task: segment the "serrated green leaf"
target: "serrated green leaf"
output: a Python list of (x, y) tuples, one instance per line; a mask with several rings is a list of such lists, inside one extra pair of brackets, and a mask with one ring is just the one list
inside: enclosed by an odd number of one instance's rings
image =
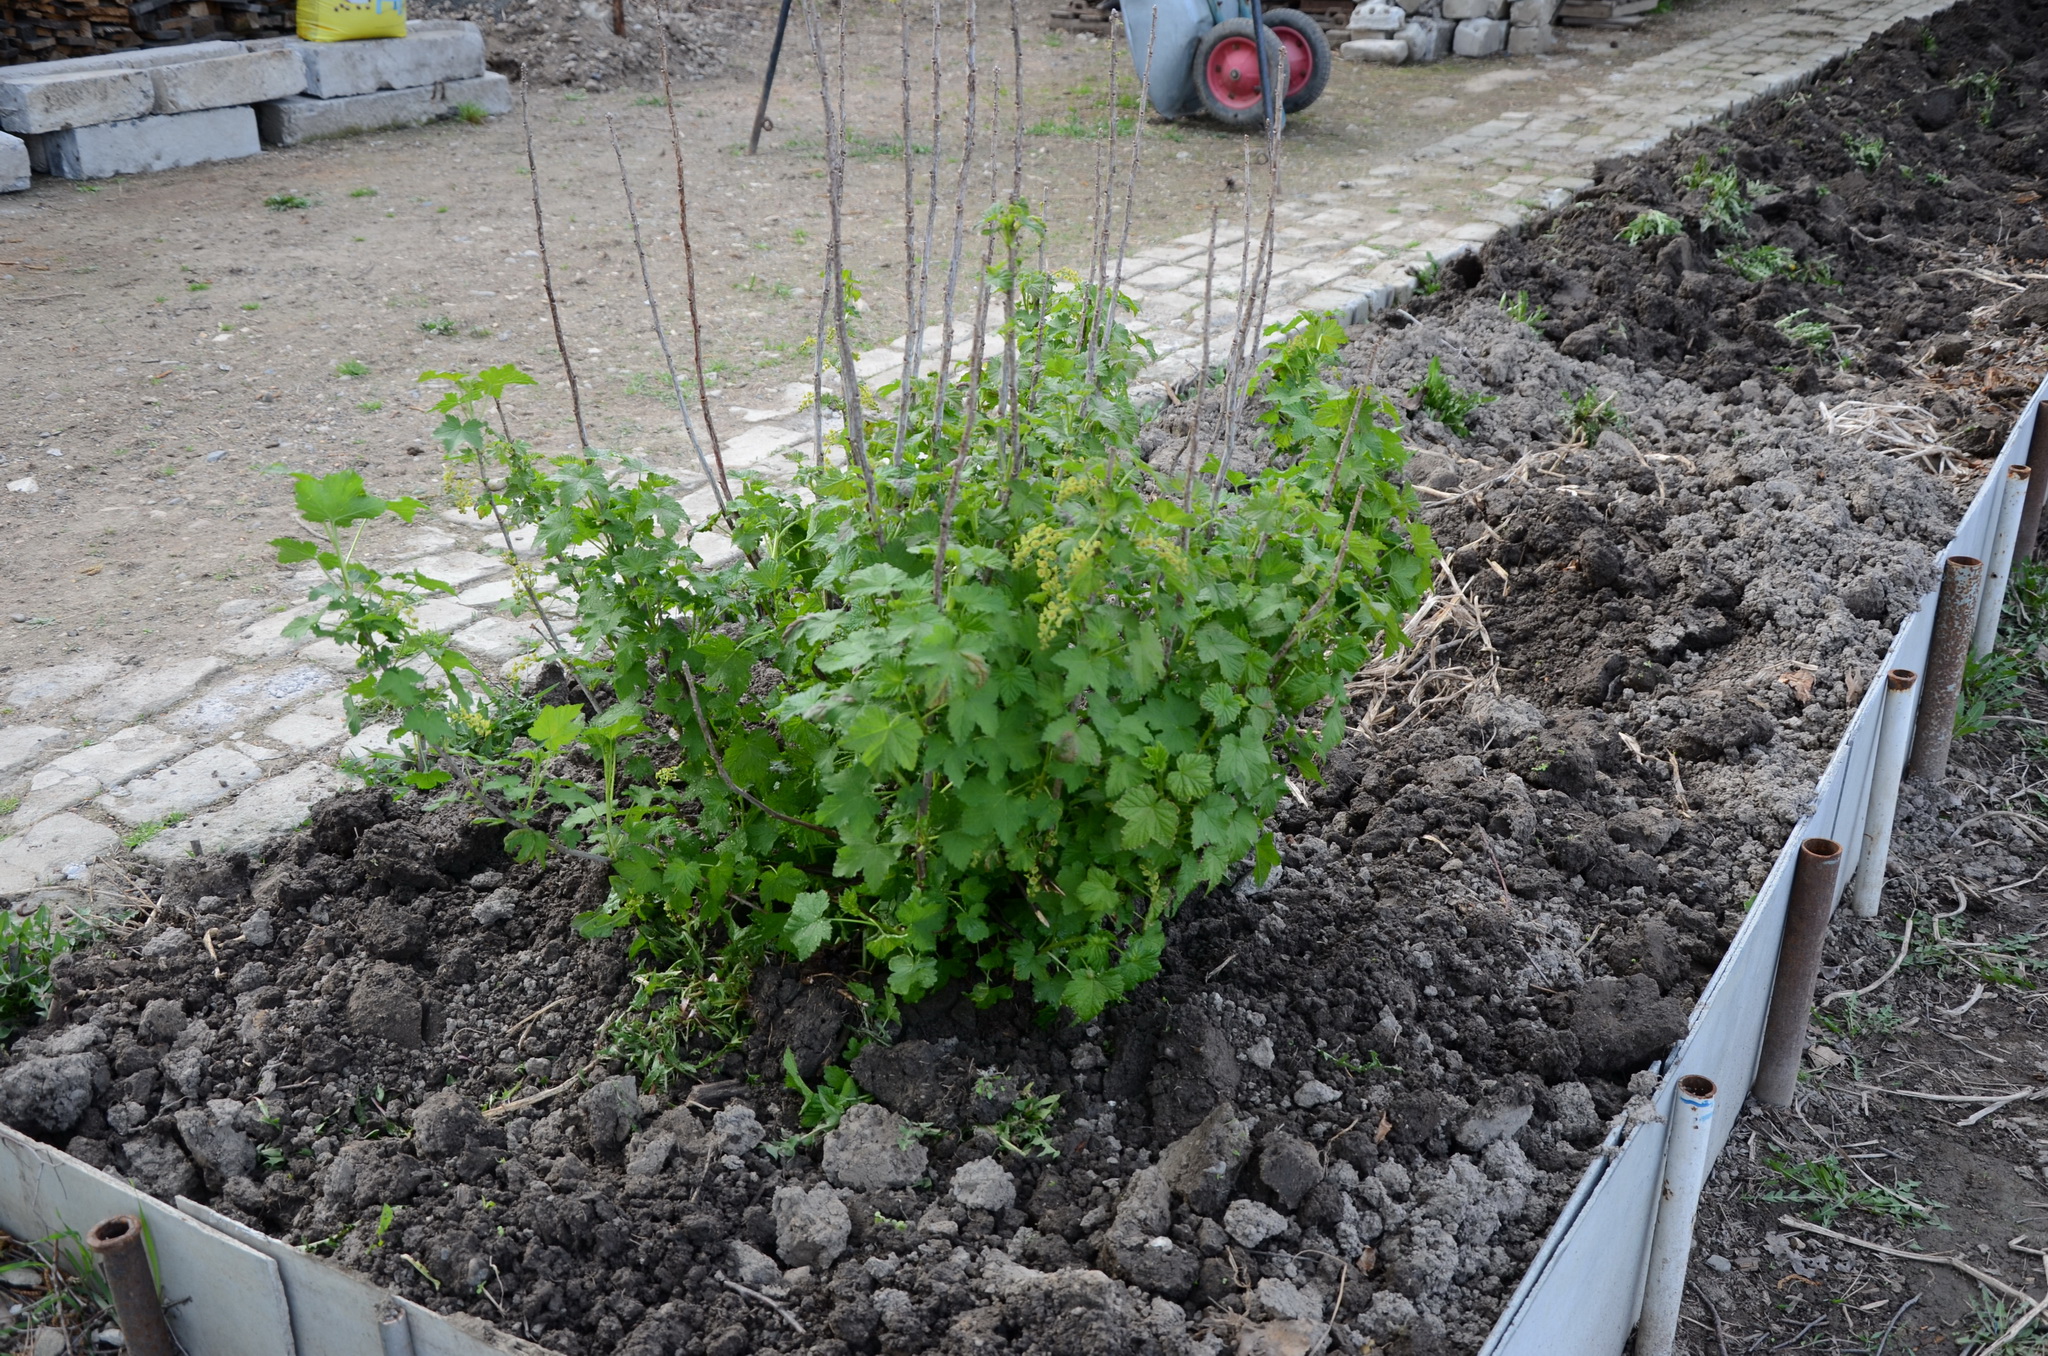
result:
[(871, 705), (856, 713), (848, 725), (840, 742), (863, 763), (879, 771), (909, 771), (916, 766), (922, 738), (921, 727), (905, 713)]
[(1128, 848), (1138, 848), (1151, 844), (1169, 844), (1179, 826), (1179, 809), (1149, 785), (1133, 786), (1113, 803), (1113, 809), (1125, 822), (1121, 837), (1122, 845)]

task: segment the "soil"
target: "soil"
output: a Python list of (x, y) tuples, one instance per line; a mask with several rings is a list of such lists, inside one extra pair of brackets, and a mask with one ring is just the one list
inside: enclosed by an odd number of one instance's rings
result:
[[(1589, 213), (1570, 210), (1488, 250), (1439, 297), (1364, 334), (1343, 356), (1353, 378), (1408, 392), (1435, 358), (1456, 385), (1487, 393), (1467, 437), (1411, 410), (1412, 476), (1446, 556), (1442, 604), (1418, 650), (1361, 676), (1352, 739), (1280, 815), (1282, 875), (1189, 900), (1173, 923), (1161, 978), (1086, 1028), (941, 996), (866, 1039), (852, 1072), (879, 1104), (784, 1161), (761, 1147), (795, 1130), (799, 1100), (781, 1087), (785, 1047), (807, 1075), (846, 1050), (850, 1012), (832, 961), (756, 977), (757, 1037), (702, 1086), (640, 1084), (604, 1055), (603, 1025), (635, 992), (623, 943), (584, 941), (573, 919), (604, 899), (602, 871), (574, 861), (542, 873), (508, 863), (491, 831), (360, 791), (317, 806), (311, 828), (246, 859), (196, 859), (144, 884), (139, 924), (64, 960), (51, 1022), (16, 1043), (0, 1076), (0, 1116), (166, 1194), (183, 1191), (356, 1266), (429, 1306), (471, 1312), (564, 1352), (1157, 1352), (1305, 1349), (1301, 1323), (1334, 1317), (1337, 1351), (1468, 1352), (1478, 1345), (1608, 1123), (1655, 1083), (1643, 1070), (1674, 1038), (1956, 520), (1967, 487), (1843, 441), (1787, 371), (1717, 386), (1684, 357), (1567, 351), (1495, 304), (1506, 279), (1544, 277), (1551, 295), (1649, 296), (1662, 276), (1657, 256), (1570, 234)], [(1971, 329), (1996, 285), (1914, 294), (1873, 281), (1840, 299), (1849, 322), (1873, 331), (1918, 308), (1928, 329), (1987, 345), (2030, 336)], [(2016, 63), (2042, 16), (1988, 0), (1927, 23), (1939, 50), (1969, 61), (1995, 34)], [(1954, 265), (2006, 276), (1995, 229), (2010, 199), (1945, 201)], [(1919, 38), (1915, 24), (1853, 59), (1807, 97), (1877, 110), (1904, 94), (1861, 74)], [(1016, 1153), (991, 1131), (1025, 1096), (1058, 1095), (1050, 1157)], [(1562, 401), (1597, 390), (1626, 422), (1571, 442)], [(1833, 141), (1782, 147), (1776, 176), (1816, 179)], [(1147, 434), (1154, 460), (1178, 456), (1192, 412), (1183, 404)], [(1676, 176), (1688, 147), (1609, 175)], [(1967, 143), (1941, 171), (1985, 175)], [(1843, 390), (1885, 391), (1872, 374), (1843, 373)]]
[[(83, 185), (45, 179), (0, 204), (0, 367), (0, 482), (35, 477), (38, 494), (0, 493), (0, 671), (217, 644), (241, 625), (250, 598), (269, 606), (291, 587), (265, 543), (288, 528), (289, 485), (272, 470), (359, 469), (376, 492), (444, 504), (417, 372), (516, 363), (546, 383), (511, 407), (523, 437), (565, 446), (574, 430), (537, 273), (523, 136), (517, 114), (478, 126), (451, 123), (306, 145), (239, 161)], [(723, 434), (808, 376), (826, 231), (817, 76), (798, 24), (787, 47), (759, 156), (745, 156), (767, 43), (767, 4), (673, 6), (676, 110), (685, 140), (706, 361)], [(522, 62), (560, 294), (592, 436), (600, 444), (672, 461), (684, 443), (645, 305), (606, 126), (615, 120), (638, 198), (651, 266), (678, 352), (686, 352), (668, 122), (651, 72), (563, 87), (574, 53), (611, 53), (609, 4), (475, 10), (499, 59)], [(1319, 105), (1289, 123), (1287, 192), (1364, 204), (1363, 171), (1510, 108), (1589, 93), (1619, 67), (1741, 18), (1758, 0), (1686, 0), (1672, 16), (1547, 57), (1394, 69), (1340, 63)], [(865, 286), (860, 343), (883, 343), (903, 333), (898, 7), (850, 0), (848, 264)], [(1048, 260), (1080, 261), (1098, 152), (1090, 130), (1108, 103), (1107, 43), (1048, 30), (1044, 2), (1024, 6), (1027, 192), (1049, 222)], [(1132, 236), (1134, 247), (1199, 228), (1215, 202), (1238, 212), (1243, 142), (1199, 120), (1148, 124)], [(958, 28), (948, 30), (947, 156), (957, 154), (961, 105)], [(915, 145), (930, 145), (922, 29), (914, 34)], [(1408, 185), (1389, 191), (1420, 215), (1438, 210), (1430, 193)], [(266, 210), (266, 197), (306, 196), (306, 210)], [(370, 371), (344, 379), (336, 367), (353, 360)], [(982, 110), (995, 106), (985, 66)], [(420, 329), (446, 317), (455, 334)]]

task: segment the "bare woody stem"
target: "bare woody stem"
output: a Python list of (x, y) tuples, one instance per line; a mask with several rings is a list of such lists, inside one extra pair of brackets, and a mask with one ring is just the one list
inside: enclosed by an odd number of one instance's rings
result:
[(963, 424), (949, 482), (946, 499), (939, 519), (933, 577), (934, 604), (943, 608), (946, 553), (964, 469), (972, 444), (979, 415), (979, 402), (983, 383), (981, 377), (990, 293), (988, 273), (993, 259), (995, 235), (989, 234), (986, 242), (977, 291), (976, 315), (967, 373), (967, 391)]
[(774, 819), (831, 838), (837, 838), (837, 834), (829, 828), (785, 814), (770, 807), (739, 785), (730, 777), (720, 756), (707, 718), (702, 707), (693, 673), (688, 663), (683, 661), (680, 668), (701, 735), (705, 742), (707, 755), (720, 779), (727, 788), (749, 805)]
[[(1213, 313), (1213, 290), (1216, 244), (1221, 206), (1212, 206), (1204, 279), (1204, 292), (1202, 318), (1202, 363), (1197, 377), (1196, 396), (1187, 454), (1187, 463), (1181, 508), (1184, 514), (1191, 511), (1194, 487), (1200, 472), (1198, 452), (1201, 435), (1201, 416), (1210, 380)], [(1188, 545), (1190, 525), (1184, 522), (1180, 545), (1184, 551)]]
[[(595, 714), (600, 708), (546, 613), (530, 580), (518, 567), (516, 550), (499, 501), (490, 480), (488, 464), (480, 447), (478, 453), (479, 483), (485, 502), (501, 535), (514, 575), (564, 669), (582, 694), (591, 711)], [(494, 396), (493, 401), (507, 445), (513, 443), (502, 401)]]
[(562, 325), (545, 235), (544, 220), (527, 98), (522, 86), (521, 110), (532, 203), (538, 247), (541, 262), (543, 288), (548, 304), (554, 338), (565, 373), (580, 447), (587, 449), (590, 445), (580, 399), (580, 390), (573, 364), (570, 358)]
[(954, 307), (964, 242), (967, 191), (973, 168), (978, 116), (977, 1), (968, 0), (966, 44), (966, 100), (964, 137), (941, 325), (940, 346), (935, 387), (932, 444), (934, 451), (943, 444), (950, 361), (954, 342), (953, 329)]
[(661, 15), (661, 69), (666, 110), (676, 171), (679, 231), (685, 262), (685, 293), (690, 325), (694, 371), (701, 410), (719, 485), (726, 499), (732, 497), (711, 406), (705, 368), (689, 214), (685, 162), (671, 85), (667, 13), (664, 5)]

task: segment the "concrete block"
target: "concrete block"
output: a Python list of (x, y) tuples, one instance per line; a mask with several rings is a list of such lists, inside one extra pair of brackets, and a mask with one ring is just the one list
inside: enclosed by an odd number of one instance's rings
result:
[(472, 78), (447, 81), (440, 85), (393, 90), (336, 98), (293, 97), (257, 104), (256, 113), (263, 143), (274, 146), (292, 146), (310, 140), (349, 135), (386, 128), (416, 125), (452, 116), (458, 104), (475, 103), (494, 116), (511, 111), (510, 81), (494, 72)]
[(38, 134), (134, 118), (148, 112), (155, 97), (149, 76), (137, 70), (120, 69), (25, 76), (0, 70), (0, 129), (19, 135)]
[(0, 728), (0, 775), (24, 771), (53, 750), (63, 749), (76, 742), (76, 736), (62, 727), (27, 724)]
[(172, 814), (187, 816), (198, 810), (222, 801), (261, 779), (263, 771), (255, 760), (223, 743), (192, 754), (158, 772), (96, 798), (95, 805), (130, 826), (168, 818)]
[(1410, 61), (1420, 64), (1429, 64), (1450, 55), (1456, 25), (1436, 17), (1416, 15), (1394, 35), (1406, 44)]
[(60, 811), (66, 810), (188, 752), (192, 743), (151, 726), (138, 726), (120, 731), (104, 741), (58, 756), (36, 772), (8, 824), (20, 830)]
[(230, 666), (217, 656), (203, 656), (142, 668), (133, 675), (104, 687), (95, 697), (76, 708), (75, 715), (103, 724), (127, 724), (164, 710), (193, 696), (207, 680)]
[(1557, 28), (1546, 25), (1537, 27), (1510, 27), (1506, 51), (1512, 56), (1528, 56), (1545, 54), (1556, 50), (1559, 41)]
[(1453, 42), (1453, 52), (1460, 57), (1477, 58), (1490, 56), (1502, 52), (1506, 45), (1509, 26), (1505, 20), (1481, 18), (1463, 20), (1457, 26)]
[(154, 87), (154, 113), (169, 114), (229, 107), (283, 98), (301, 92), (306, 84), (303, 64), (291, 51), (240, 52), (207, 60), (157, 66), (148, 72)]
[(314, 44), (295, 38), (258, 39), (248, 45), (257, 50), (280, 48), (298, 53), (306, 71), (305, 92), (312, 97), (326, 99), (421, 87), (482, 76), (485, 72), (483, 37), (474, 24), (455, 22), (414, 25), (408, 37)]
[(26, 144), (21, 138), (0, 131), (0, 193), (26, 191), (31, 185), (31, 162)]
[(1407, 14), (1397, 4), (1370, 2), (1355, 6), (1347, 26), (1354, 37), (1364, 39), (1388, 36), (1397, 31), (1407, 20)]
[(25, 833), (0, 840), (0, 902), (62, 880), (83, 878), (87, 867), (98, 855), (119, 845), (114, 830), (71, 814), (60, 814), (43, 821)]
[(311, 804), (340, 788), (340, 778), (334, 769), (316, 762), (303, 764), (289, 772), (252, 785), (229, 804), (201, 811), (172, 830), (156, 836), (137, 850), (139, 855), (162, 864), (188, 853), (191, 841), (198, 841), (205, 852), (228, 852), (252, 849), (271, 836), (294, 828), (304, 822)]
[(1549, 26), (1554, 22), (1560, 0), (1512, 0), (1507, 9), (1511, 25), (1518, 27), (1538, 27)]
[(1434, 16), (1438, 11), (1440, 0), (1394, 0), (1407, 15), (1412, 16), (1425, 14)]
[(1348, 60), (1371, 63), (1397, 65), (1405, 63), (1409, 57), (1409, 50), (1406, 42), (1397, 37), (1379, 39), (1356, 39), (1343, 43), (1339, 49), (1339, 57)]
[(126, 70), (145, 70), (156, 66), (203, 60), (236, 54), (246, 50), (243, 42), (221, 40), (196, 43), (132, 49), (21, 65), (5, 68), (8, 77), (30, 77), (88, 71)]
[(1498, 19), (1505, 16), (1508, 0), (1443, 0), (1440, 13), (1443, 18), (1460, 22), (1475, 19)]
[(254, 112), (246, 106), (149, 117), (79, 128), (38, 136), (30, 141), (31, 158), (41, 172), (63, 178), (86, 179), (163, 170), (206, 162), (248, 157), (261, 153)]

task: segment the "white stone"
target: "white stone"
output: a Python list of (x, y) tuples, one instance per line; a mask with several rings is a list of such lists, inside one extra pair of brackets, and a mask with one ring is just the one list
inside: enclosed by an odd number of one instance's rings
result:
[(450, 632), (475, 619), (475, 612), (455, 599), (445, 595), (437, 595), (413, 608), (413, 621), (423, 631)]
[(1411, 19), (1395, 36), (1406, 44), (1410, 60), (1419, 64), (1428, 64), (1442, 59), (1450, 54), (1455, 28), (1454, 24), (1432, 16), (1412, 15)]
[(99, 124), (38, 136), (29, 141), (32, 164), (44, 174), (71, 179), (88, 179), (165, 170), (202, 163), (250, 157), (260, 153), (255, 114), (249, 107), (233, 107)]
[(1338, 50), (1341, 59), (1370, 63), (1396, 65), (1403, 64), (1408, 60), (1410, 53), (1406, 41), (1397, 37), (1383, 39), (1355, 39), (1341, 44)]
[(302, 752), (310, 752), (328, 746), (347, 735), (347, 724), (340, 695), (336, 695), (306, 704), (265, 727), (263, 734), (268, 738)]
[(305, 86), (304, 66), (293, 52), (273, 50), (235, 53), (207, 59), (156, 66), (148, 72), (153, 87), (154, 101), (151, 111), (160, 114), (180, 113), (274, 100), (299, 93)]
[(227, 805), (201, 813), (177, 826), (176, 832), (160, 834), (138, 849), (139, 855), (164, 862), (186, 854), (195, 839), (206, 852), (229, 852), (252, 849), (271, 836), (303, 824), (311, 804), (338, 789), (339, 776), (332, 768), (310, 762), (276, 778), (257, 783)]
[(57, 727), (30, 725), (0, 727), (0, 774), (12, 773), (33, 763), (49, 750), (70, 744), (76, 738), (70, 731)]
[(108, 685), (75, 710), (80, 717), (103, 724), (127, 724), (165, 710), (193, 696), (205, 681), (228, 667), (226, 660), (210, 655), (179, 661), (158, 667), (145, 667)]
[(26, 832), (0, 841), (0, 899), (11, 898), (63, 880), (82, 877), (85, 869), (97, 856), (115, 846), (119, 839), (112, 829), (74, 815), (64, 814), (44, 820)]
[(1439, 12), (1442, 18), (1453, 21), (1462, 21), (1474, 19), (1498, 19), (1505, 15), (1508, 0), (1443, 0)]
[(186, 815), (227, 798), (262, 778), (261, 770), (256, 761), (227, 745), (217, 745), (192, 754), (150, 776), (132, 781), (126, 786), (96, 798), (95, 805), (127, 824), (136, 825), (165, 819), (173, 814)]
[(1407, 15), (1398, 5), (1387, 3), (1375, 3), (1370, 0), (1355, 7), (1350, 17), (1348, 27), (1351, 33), (1358, 37), (1384, 36), (1394, 34), (1407, 20)]
[(1506, 50), (1510, 56), (1529, 56), (1546, 54), (1555, 50), (1560, 42), (1556, 28), (1547, 26), (1510, 27)]
[(229, 653), (244, 659), (265, 659), (292, 652), (306, 643), (303, 637), (285, 637), (283, 631), (305, 611), (302, 607), (277, 612), (250, 624), (223, 647)]
[(279, 673), (243, 676), (222, 684), (193, 702), (165, 716), (162, 723), (171, 728), (203, 735), (245, 729), (273, 716), (309, 696), (333, 687), (338, 680), (330, 670), (311, 664), (300, 664)]
[(150, 111), (154, 95), (149, 75), (128, 68), (24, 76), (16, 68), (0, 68), (0, 128), (21, 135), (56, 132), (77, 127), (135, 118)]
[[(541, 643), (533, 622), (492, 616), (456, 634), (453, 639), (457, 646), (478, 658), (498, 662), (531, 652)], [(705, 549), (705, 534), (700, 534), (695, 543), (701, 552)]]
[(31, 186), (31, 163), (26, 144), (21, 138), (5, 132), (0, 132), (0, 193), (25, 191)]
[(38, 76), (119, 69), (144, 70), (160, 65), (182, 63), (236, 54), (246, 50), (245, 45), (239, 41), (215, 40), (206, 42), (135, 49), (27, 64), (6, 68), (10, 76)]
[(1490, 18), (1471, 18), (1458, 23), (1453, 42), (1453, 51), (1457, 56), (1471, 58), (1481, 58), (1501, 53), (1506, 45), (1509, 26), (1505, 20)]
[(117, 665), (101, 661), (81, 661), (31, 670), (17, 679), (8, 691), (6, 704), (19, 710), (57, 706), (81, 696), (98, 686), (117, 671)]
[(1283, 1233), (1288, 1225), (1287, 1219), (1269, 1206), (1241, 1198), (1229, 1202), (1224, 1214), (1224, 1228), (1233, 1241), (1246, 1248), (1257, 1248), (1271, 1238)]
[(10, 823), (18, 830), (92, 798), (101, 792), (149, 771), (191, 750), (190, 742), (153, 726), (142, 725), (121, 730), (105, 740), (57, 757), (36, 772)]
[(333, 98), (296, 96), (255, 105), (262, 142), (272, 146), (290, 146), (313, 140), (351, 135), (381, 129), (418, 125), (452, 117), (461, 104), (475, 104), (494, 116), (511, 111), (510, 85), (505, 77), (494, 72), (438, 84)]
[(304, 64), (306, 93), (316, 99), (332, 99), (373, 93), (380, 90), (403, 90), (484, 76), (485, 48), (480, 30), (472, 23), (441, 25), (412, 24), (407, 37), (339, 42), (309, 42), (296, 38), (260, 39), (247, 44), (253, 50), (280, 48), (294, 52)]
[(483, 608), (505, 601), (513, 597), (520, 590), (514, 580), (506, 578), (486, 582), (469, 587), (457, 595), (457, 601), (472, 608)]
[(733, 473), (765, 464), (771, 469), (787, 469), (787, 458), (780, 455), (808, 438), (808, 433), (777, 427), (755, 427), (722, 444), (721, 454), (726, 468)]
[(504, 569), (500, 560), (474, 552), (454, 551), (405, 562), (405, 571), (416, 571), (430, 578), (457, 588)]
[(1508, 15), (1511, 25), (1518, 27), (1544, 27), (1553, 24), (1560, 0), (1511, 0), (1508, 9)]

